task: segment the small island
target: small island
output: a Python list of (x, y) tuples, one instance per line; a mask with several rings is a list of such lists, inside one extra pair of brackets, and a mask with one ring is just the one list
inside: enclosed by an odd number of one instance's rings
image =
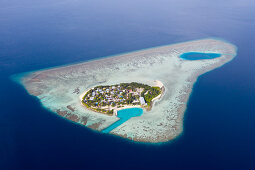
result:
[(97, 86), (88, 90), (82, 98), (82, 104), (91, 110), (111, 116), (115, 114), (116, 115), (119, 108), (123, 109), (129, 107), (141, 107), (147, 110), (147, 111), (151, 110), (153, 101), (157, 98), (161, 96), (164, 87), (154, 86), (150, 86), (145, 84), (134, 82), (130, 83), (122, 83), (109, 86), (109, 85), (102, 86)]

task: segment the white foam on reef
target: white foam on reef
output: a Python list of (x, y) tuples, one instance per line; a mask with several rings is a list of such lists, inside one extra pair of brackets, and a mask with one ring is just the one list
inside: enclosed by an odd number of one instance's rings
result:
[[(80, 104), (80, 97), (81, 93), (95, 86), (102, 85), (109, 85), (118, 84), (124, 82), (138, 82), (148, 84), (157, 80), (161, 81), (165, 88), (165, 93), (162, 99), (154, 105), (151, 111), (144, 111), (143, 116), (131, 118), (110, 133), (137, 141), (156, 143), (168, 141), (173, 139), (181, 133), (183, 129), (183, 116), (186, 109), (186, 105), (194, 83), (199, 75), (219, 67), (233, 59), (236, 55), (236, 47), (230, 43), (215, 39), (198, 40), (158, 47), (143, 50), (119, 55), (82, 63), (45, 70), (38, 71), (26, 74), (22, 77), (21, 82), (31, 95), (37, 96), (46, 108), (67, 118), (99, 131), (100, 131), (119, 119), (114, 116), (109, 116), (87, 110)], [(179, 56), (186, 52), (221, 53), (221, 57), (213, 59), (197, 60), (182, 60)]]

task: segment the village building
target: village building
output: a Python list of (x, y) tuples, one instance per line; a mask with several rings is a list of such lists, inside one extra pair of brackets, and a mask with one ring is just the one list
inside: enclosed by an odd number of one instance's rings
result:
[(145, 105), (146, 103), (143, 97), (141, 97), (139, 98), (141, 105)]

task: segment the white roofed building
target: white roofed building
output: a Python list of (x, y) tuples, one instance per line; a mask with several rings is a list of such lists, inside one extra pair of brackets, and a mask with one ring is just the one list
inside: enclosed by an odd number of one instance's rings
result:
[(141, 97), (139, 98), (140, 102), (141, 105), (145, 105), (146, 103), (143, 97)]

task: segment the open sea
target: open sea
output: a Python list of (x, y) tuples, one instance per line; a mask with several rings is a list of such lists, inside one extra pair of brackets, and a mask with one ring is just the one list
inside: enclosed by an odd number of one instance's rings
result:
[[(170, 0), (79, 0), (0, 0), (0, 166), (0, 170), (85, 170), (102, 169), (106, 170), (137, 169), (164, 169), (205, 170), (212, 169), (233, 170), (237, 169), (246, 170), (255, 170), (255, 19), (255, 0), (249, 0)], [(10, 80), (10, 76), (19, 73), (80, 62), (110, 55), (163, 45), (208, 37), (221, 38), (236, 45), (239, 50), (236, 58), (222, 67), (202, 75), (195, 84), (185, 115), (184, 126), (184, 131), (181, 136), (171, 142), (157, 145), (145, 144), (138, 144), (122, 138), (106, 134), (98, 133), (64, 119), (44, 109), (37, 98), (29, 95), (23, 87)]]

